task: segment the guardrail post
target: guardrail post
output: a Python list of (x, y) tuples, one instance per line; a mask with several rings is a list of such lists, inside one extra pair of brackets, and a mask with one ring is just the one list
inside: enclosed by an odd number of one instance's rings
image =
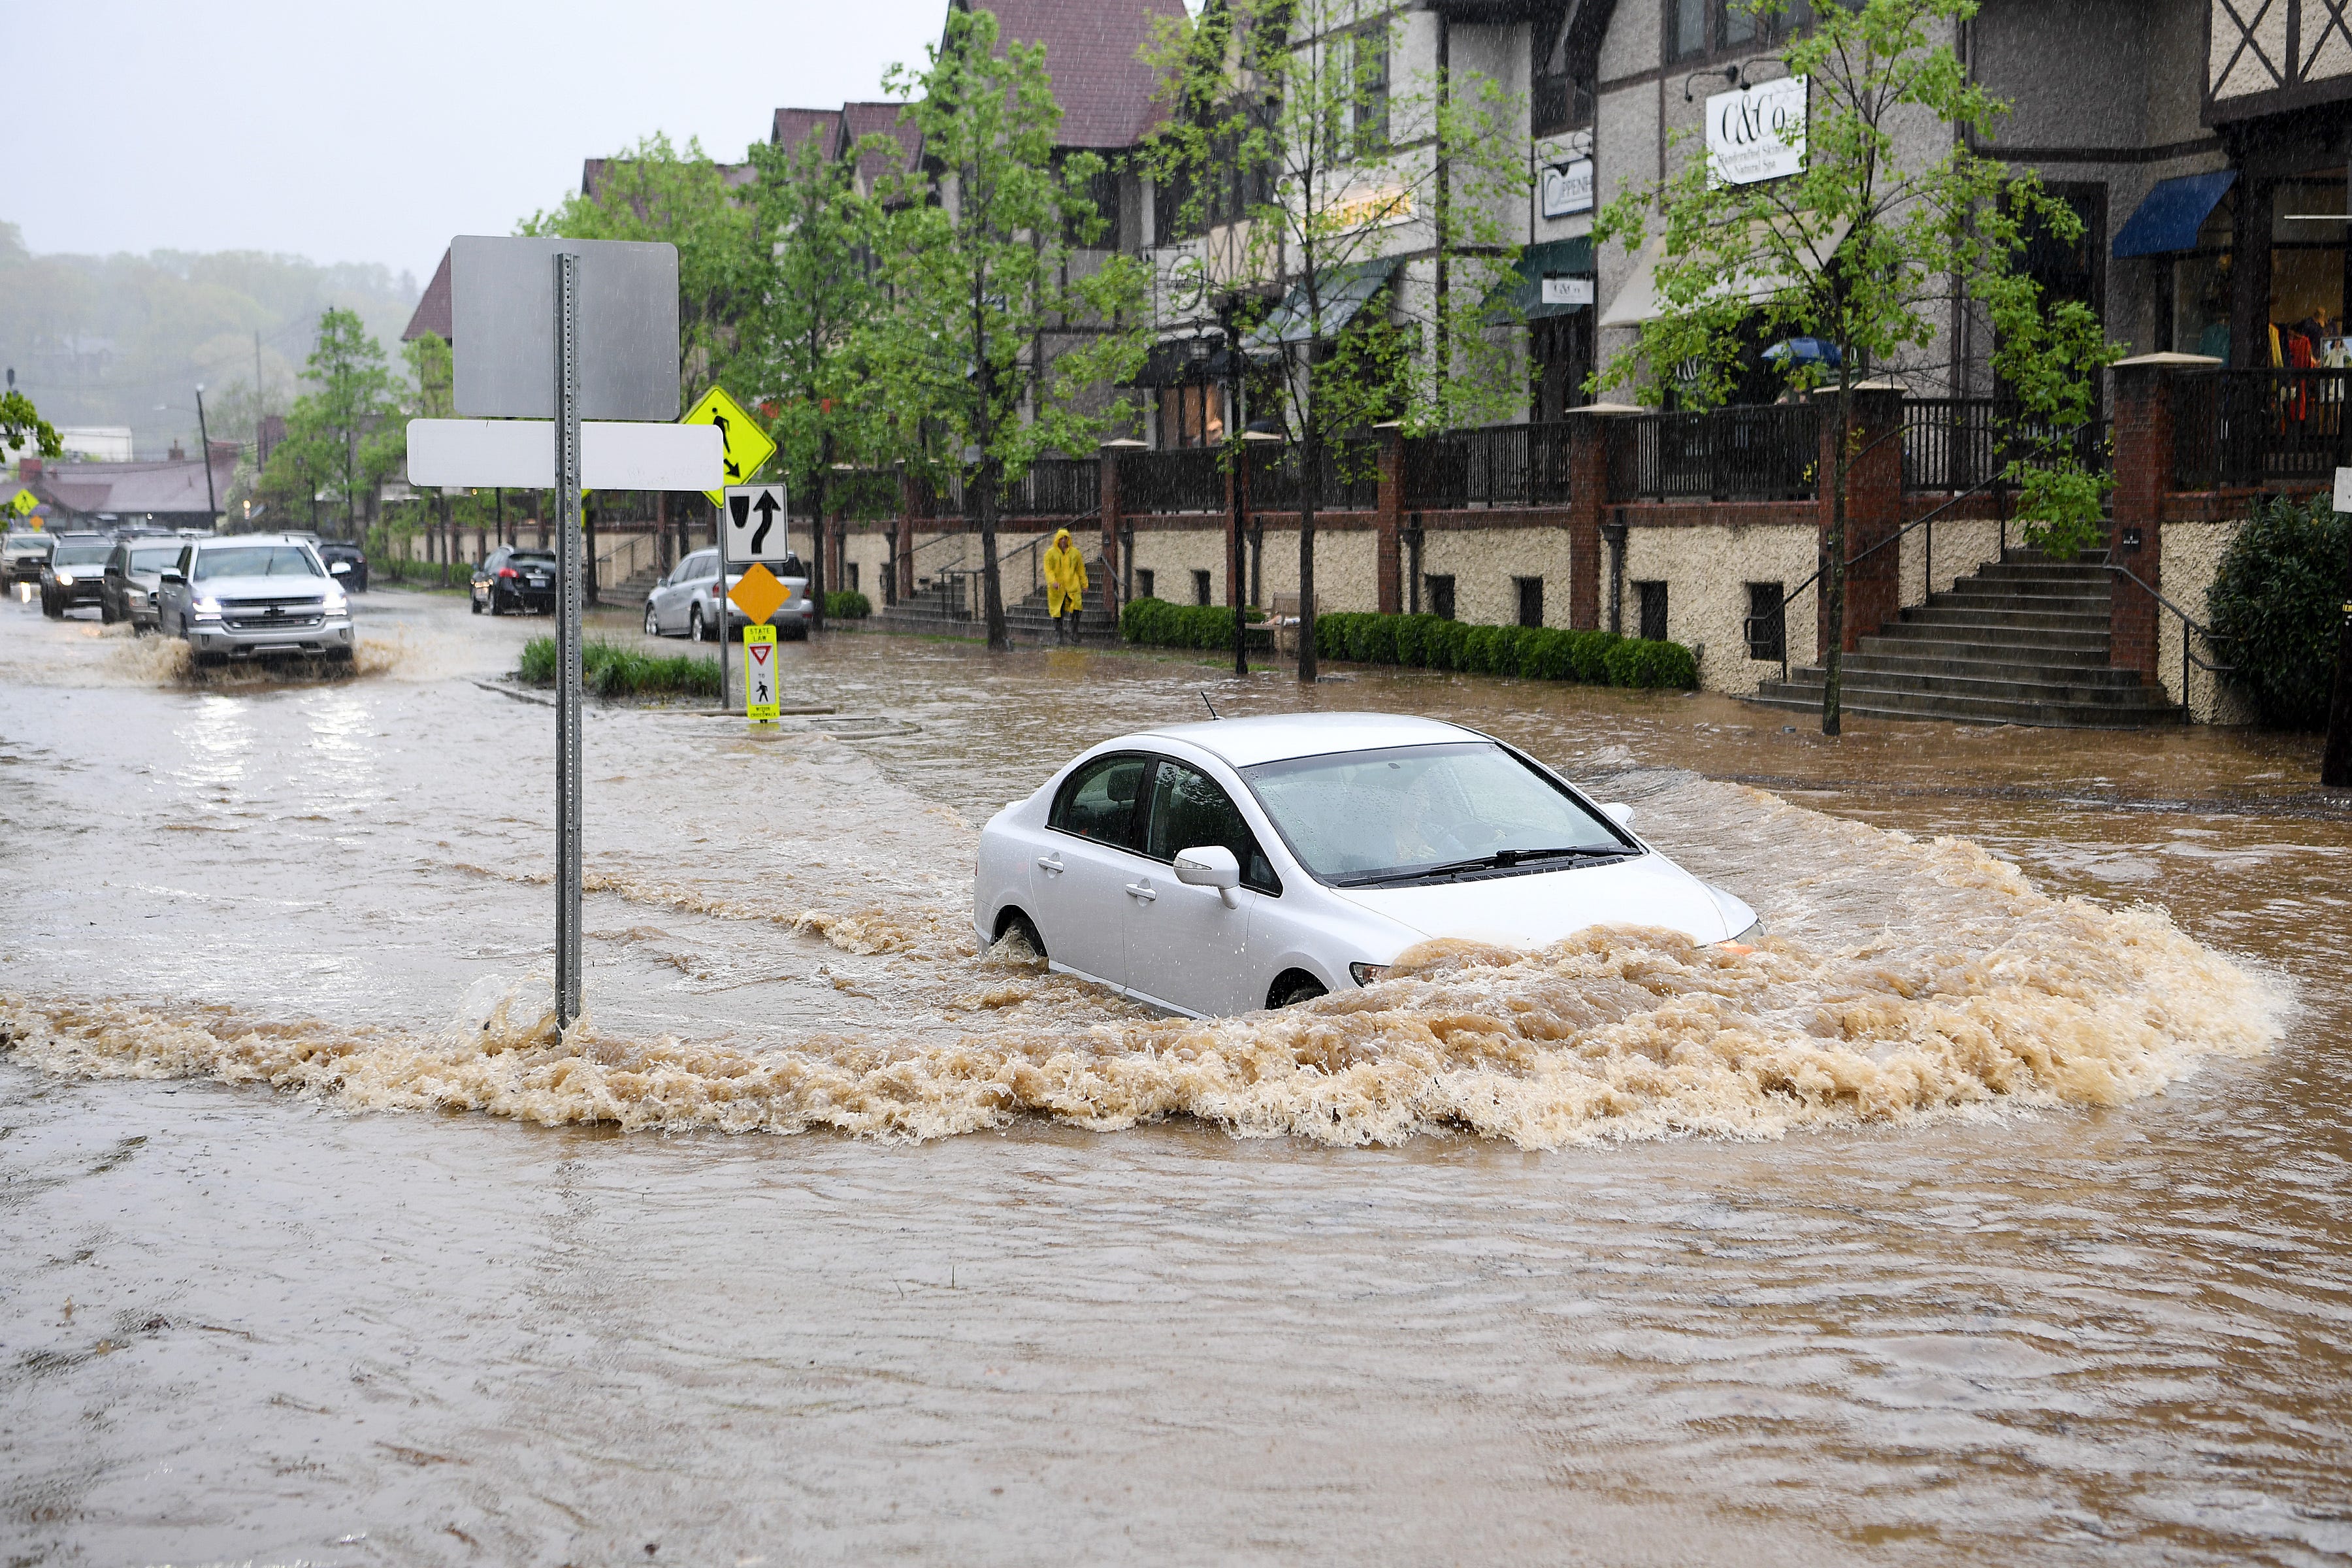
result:
[(1626, 405), (1596, 404), (1565, 411), (1564, 417), (1569, 425), (1568, 475), (1568, 522), (1570, 559), (1569, 612), (1571, 629), (1595, 630), (1601, 626), (1601, 525), (1610, 505), (1609, 415), (1641, 412)]
[[(2163, 500), (2169, 489), (2174, 447), (2173, 392), (2175, 369), (2186, 356), (2157, 354), (2125, 360), (2115, 365), (2114, 489), (2108, 560), (2127, 568), (2154, 592), (2162, 592), (2161, 556)], [(2154, 596), (2119, 575), (2112, 581), (2110, 605), (2110, 667), (2136, 670), (2151, 684), (2158, 681), (2159, 606)]]
[(1377, 460), (1376, 538), (1377, 608), (1381, 615), (1397, 615), (1402, 608), (1401, 543), (1404, 497), (1401, 427), (1392, 422), (1374, 426), (1380, 445)]

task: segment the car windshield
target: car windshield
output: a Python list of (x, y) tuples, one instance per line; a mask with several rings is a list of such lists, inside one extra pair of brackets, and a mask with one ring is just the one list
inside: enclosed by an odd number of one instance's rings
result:
[(292, 577), (322, 575), (307, 549), (296, 544), (271, 544), (214, 548), (198, 552), (194, 563), (195, 579), (276, 576)]
[(1413, 878), (1474, 860), (1507, 868), (1525, 856), (1535, 865), (1565, 864), (1580, 853), (1632, 853), (1633, 847), (1568, 794), (1494, 742), (1474, 742), (1349, 752), (1268, 763), (1244, 770), (1244, 776), (1295, 854), (1318, 878), (1341, 885)]
[(53, 563), (59, 566), (95, 564), (102, 563), (110, 553), (112, 547), (110, 543), (100, 542), (93, 544), (72, 544), (58, 546), (53, 555)]
[(158, 572), (173, 564), (180, 554), (180, 548), (176, 543), (166, 547), (137, 549), (131, 552), (129, 569), (135, 573), (152, 573)]

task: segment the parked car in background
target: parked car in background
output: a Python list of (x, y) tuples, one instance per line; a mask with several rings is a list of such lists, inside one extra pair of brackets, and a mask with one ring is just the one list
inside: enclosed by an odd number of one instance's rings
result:
[(42, 612), (51, 618), (61, 618), (69, 609), (100, 603), (103, 567), (116, 542), (110, 535), (98, 533), (60, 534), (48, 559), (43, 564), (39, 579)]
[(149, 535), (118, 541), (105, 563), (100, 585), (100, 617), (107, 625), (128, 621), (135, 633), (154, 628), (159, 623), (160, 573), (175, 564), (184, 542), (169, 535)]
[(982, 829), (972, 917), (983, 943), (1016, 931), (1053, 966), (1174, 1012), (1203, 1017), (1278, 1006), (1377, 982), (1409, 948), (1449, 937), (1532, 952), (1601, 923), (1669, 928), (1698, 944), (1748, 944), (1762, 937), (1754, 911), (1738, 899), (1692, 876), (1632, 834), (1630, 806), (1598, 804), (1529, 755), (1480, 732), (1434, 721), (1377, 713), (1315, 713), (1187, 724), (1121, 737), (1085, 751), (1027, 799), (1009, 805)]
[(160, 612), (163, 630), (188, 641), (199, 664), (260, 657), (310, 656), (348, 661), (357, 643), (345, 590), (333, 580), (310, 542), (279, 535), (235, 535), (183, 542), (177, 561), (161, 574)]
[(498, 615), (532, 611), (551, 614), (555, 608), (557, 562), (552, 551), (501, 546), (492, 551), (474, 570), (470, 588), (472, 613)]
[(368, 563), (364, 552), (359, 546), (346, 542), (327, 542), (316, 546), (317, 552), (331, 576), (350, 593), (363, 593), (368, 590), (369, 581)]
[(55, 536), (47, 532), (12, 531), (7, 535), (5, 550), (5, 575), (0, 580), (11, 584), (37, 583), (55, 543)]
[[(643, 630), (649, 637), (685, 635), (696, 642), (733, 637), (751, 622), (741, 610), (722, 597), (719, 552), (715, 549), (694, 552), (684, 558), (669, 575), (647, 591)], [(809, 634), (814, 608), (807, 591), (807, 571), (796, 556), (788, 556), (777, 576), (788, 596), (768, 621), (787, 639), (805, 639)]]

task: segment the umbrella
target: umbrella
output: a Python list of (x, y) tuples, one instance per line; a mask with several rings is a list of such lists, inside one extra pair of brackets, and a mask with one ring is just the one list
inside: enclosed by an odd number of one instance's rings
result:
[(1834, 367), (1841, 363), (1841, 352), (1835, 343), (1821, 338), (1807, 336), (1784, 340), (1762, 351), (1764, 359), (1775, 362), (1790, 361), (1797, 363), (1816, 363)]

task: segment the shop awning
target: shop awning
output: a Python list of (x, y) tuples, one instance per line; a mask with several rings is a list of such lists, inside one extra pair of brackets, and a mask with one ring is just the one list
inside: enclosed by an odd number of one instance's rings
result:
[(1402, 258), (1382, 258), (1328, 269), (1318, 275), (1317, 290), (1322, 312), (1319, 323), (1310, 321), (1307, 286), (1303, 281), (1295, 287), (1276, 308), (1244, 341), (1245, 350), (1334, 338), (1388, 280), (1401, 262)]
[[(1601, 327), (1635, 327), (1666, 314), (1656, 288), (1656, 269), (1664, 259), (1664, 237), (1653, 238), (1636, 257), (1634, 268), (1600, 319)], [(1796, 279), (1784, 276), (1759, 276), (1720, 285), (1709, 294), (1762, 300), (1788, 289)], [(1806, 267), (1810, 272), (1826, 262), (1843, 242), (1852, 225), (1840, 219), (1814, 243)]]
[(2115, 237), (2111, 252), (2116, 259), (2194, 250), (2200, 227), (2239, 177), (2233, 169), (2170, 178), (2155, 184)]
[(1221, 382), (1227, 373), (1223, 336), (1207, 337), (1208, 353), (1203, 358), (1193, 356), (1194, 337), (1186, 336), (1161, 340), (1153, 345), (1135, 376), (1124, 384), (1142, 388), (1164, 388)]
[(1545, 302), (1543, 283), (1547, 279), (1576, 279), (1591, 284), (1594, 269), (1592, 244), (1588, 236), (1528, 246), (1521, 253), (1511, 277), (1496, 288), (1497, 302), (1507, 302), (1514, 313), (1530, 321), (1567, 314), (1590, 307), (1587, 303)]

